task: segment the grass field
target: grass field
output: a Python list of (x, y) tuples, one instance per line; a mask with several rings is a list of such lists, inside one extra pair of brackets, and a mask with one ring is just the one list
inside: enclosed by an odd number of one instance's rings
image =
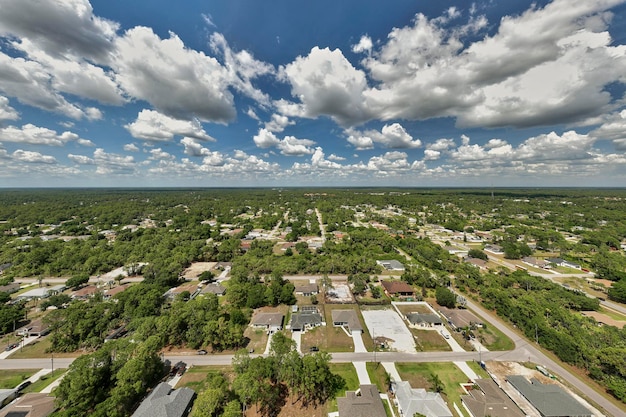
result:
[(405, 316), (410, 313), (414, 313), (412, 312), (423, 314), (432, 314), (432, 311), (426, 305), (414, 304), (408, 305), (396, 304), (397, 309)]
[[(32, 343), (27, 345), (20, 349), (19, 348), (9, 357), (12, 359), (23, 359), (40, 358), (51, 357), (51, 353), (47, 352), (51, 345), (49, 337), (44, 337), (39, 339), (38, 339)], [(80, 356), (81, 352), (71, 352), (69, 353), (54, 353), (54, 356), (60, 358), (68, 358)]]
[(599, 312), (608, 316), (615, 320), (620, 321), (626, 321), (626, 315), (620, 313), (614, 310), (602, 307), (600, 307)]
[(381, 393), (386, 393), (389, 388), (387, 381), (387, 372), (380, 362), (367, 362), (366, 365), (367, 371), (371, 382), (376, 385)]
[(330, 400), (327, 404), (327, 412), (337, 411), (337, 403), (336, 398), (345, 395), (345, 391), (356, 391), (359, 387), (359, 382), (355, 367), (350, 363), (331, 363), (329, 366), (332, 373), (340, 375), (344, 379), (346, 383), (343, 389), (337, 392), (334, 399)]
[(37, 370), (26, 369), (22, 370), (3, 370), (0, 374), (0, 389), (12, 389), (31, 376), (35, 374)]
[(444, 388), (442, 395), (452, 410), (452, 404), (455, 403), (462, 409), (460, 397), (465, 393), (459, 384), (467, 382), (467, 377), (457, 366), (452, 363), (396, 363), (396, 367), (402, 379), (410, 382), (412, 388), (424, 388), (428, 390), (432, 389), (429, 377), (432, 373), (436, 374), (440, 379), (443, 384)]
[[(491, 351), (499, 351), (510, 350), (514, 349), (515, 345), (513, 341), (498, 329), (494, 326), (487, 324), (487, 328), (479, 328), (476, 333), (476, 336), (481, 342), (485, 347)], [(483, 319), (484, 323), (489, 323), (488, 322)]]
[(409, 327), (409, 329), (413, 335), (417, 337), (416, 341), (417, 349), (421, 351), (451, 351), (451, 347), (449, 345), (437, 330), (426, 330)]
[(249, 349), (254, 349), (254, 352), (264, 352), (267, 344), (268, 336), (266, 331), (261, 329), (256, 329), (249, 327), (244, 331), (244, 336), (250, 340), (246, 348)]
[(208, 376), (212, 374), (219, 373), (225, 376), (227, 380), (232, 381), (234, 378), (234, 372), (232, 366), (194, 366), (189, 368), (181, 378), (175, 388), (187, 387), (193, 389), (197, 394), (208, 388), (207, 383)]
[(486, 379), (490, 379), (490, 377), (488, 373), (480, 366), (478, 362), (474, 361), (468, 361), (467, 363), (470, 368), (481, 378)]
[(56, 369), (51, 373), (43, 376), (37, 381), (27, 387), (23, 391), (23, 393), (27, 393), (32, 392), (38, 393), (53, 382), (63, 376), (67, 370), (63, 369)]

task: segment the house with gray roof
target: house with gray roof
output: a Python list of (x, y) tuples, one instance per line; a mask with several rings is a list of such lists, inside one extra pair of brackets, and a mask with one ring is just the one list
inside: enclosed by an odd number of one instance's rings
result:
[(218, 296), (222, 296), (226, 293), (226, 288), (220, 284), (218, 283), (209, 283), (203, 288), (202, 289), (200, 294), (203, 295), (210, 294), (214, 294)]
[(302, 307), (300, 311), (292, 313), (289, 328), (293, 331), (305, 331), (314, 328), (323, 324), (323, 319), (317, 308), (313, 309), (305, 309), (306, 306)]
[(420, 413), (428, 417), (453, 417), (452, 413), (439, 393), (433, 392), (429, 392), (424, 389), (419, 389), (411, 388), (410, 383), (406, 381), (392, 382), (392, 388), (396, 396), (398, 408), (403, 416), (412, 416), (416, 413)]
[(386, 417), (386, 413), (378, 389), (375, 385), (361, 385), (357, 391), (346, 391), (346, 396), (337, 398), (338, 412), (339, 417)]
[(469, 389), (469, 395), (465, 395), (461, 397), (462, 402), (466, 409), (471, 413), (472, 417), (524, 417), (525, 415), (504, 391), (491, 379), (475, 379), (475, 384), (478, 388)]
[(583, 406), (573, 397), (556, 384), (544, 384), (534, 377), (530, 380), (520, 375), (509, 375), (507, 378), (508, 382), (518, 391), (538, 410), (542, 417), (592, 417), (593, 413)]
[(353, 331), (354, 332), (362, 332), (363, 328), (359, 319), (357, 313), (354, 309), (344, 309), (340, 310), (332, 310), (332, 318), (334, 327), (344, 327), (351, 335)]
[(396, 260), (380, 260), (375, 262), (386, 270), (391, 271), (404, 271), (405, 269), (404, 265), (400, 262)]
[(132, 415), (132, 417), (185, 417), (189, 415), (196, 395), (192, 389), (185, 387), (179, 389), (173, 390), (169, 384), (162, 382), (154, 388), (154, 389), (143, 401)]
[(439, 315), (435, 314), (426, 314), (420, 313), (412, 312), (406, 315), (407, 320), (414, 326), (425, 327), (430, 327), (439, 326), (443, 325), (443, 320)]
[(66, 289), (65, 285), (60, 284), (60, 285), (53, 286), (47, 287), (47, 286), (35, 288), (31, 290), (21, 294), (16, 297), (17, 301), (18, 300), (43, 299), (58, 294)]

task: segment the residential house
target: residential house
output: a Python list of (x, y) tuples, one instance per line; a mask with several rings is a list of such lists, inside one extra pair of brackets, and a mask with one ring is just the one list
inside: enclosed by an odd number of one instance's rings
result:
[(446, 307), (440, 306), (439, 308), (439, 312), (448, 322), (453, 329), (468, 327), (474, 327), (472, 326), (481, 327), (483, 322), (475, 315), (471, 311), (464, 309), (450, 309)]
[(362, 333), (363, 328), (359, 319), (357, 313), (354, 309), (345, 309), (340, 310), (332, 310), (332, 318), (334, 327), (343, 327), (351, 334), (354, 332)]
[(539, 412), (542, 417), (592, 417), (593, 413), (583, 406), (573, 397), (556, 384), (544, 384), (534, 377), (529, 381), (526, 377), (519, 375), (509, 375), (507, 378), (508, 382), (526, 398)]
[(313, 283), (309, 283), (305, 284), (299, 284), (295, 286), (295, 290), (294, 291), (296, 295), (308, 296), (315, 295), (319, 294), (319, 288), (317, 284)]
[(324, 324), (323, 319), (317, 308), (313, 306), (304, 306), (300, 308), (300, 311), (292, 313), (289, 328), (293, 331), (305, 331), (319, 326)]
[(462, 402), (466, 409), (471, 413), (472, 417), (524, 417), (525, 415), (504, 391), (491, 379), (477, 379), (473, 388), (469, 390), (469, 394), (461, 397)]
[(130, 287), (130, 284), (122, 284), (104, 291), (104, 297), (105, 299), (109, 299), (120, 293), (124, 291)]
[(71, 295), (72, 299), (81, 300), (86, 300), (95, 296), (95, 294), (99, 292), (99, 289), (94, 285), (90, 285), (82, 288), (73, 292)]
[(203, 288), (202, 289), (200, 293), (202, 295), (210, 294), (214, 294), (218, 296), (222, 296), (226, 293), (226, 288), (218, 283), (209, 283)]
[(24, 326), (16, 331), (17, 336), (32, 337), (36, 336), (38, 337), (43, 336), (49, 333), (50, 329), (48, 325), (44, 324), (41, 318), (39, 318)]
[(559, 258), (547, 258), (547, 262), (548, 262), (557, 266), (567, 267), (569, 268), (578, 269), (582, 269), (580, 265), (574, 262), (569, 261)]
[(411, 388), (409, 382), (405, 381), (392, 382), (392, 389), (395, 394), (398, 408), (402, 416), (411, 417), (417, 413), (423, 414), (427, 417), (453, 417), (452, 413), (439, 393), (433, 392), (429, 392), (424, 389), (420, 389)]
[(0, 286), (0, 292), (5, 292), (10, 294), (16, 292), (20, 289), (20, 284), (16, 283), (11, 283), (6, 285)]
[(189, 292), (191, 298), (193, 298), (199, 291), (198, 285), (196, 281), (196, 283), (187, 283), (170, 289), (162, 295), (167, 299), (173, 300), (179, 295), (185, 292)]
[(361, 385), (357, 391), (346, 391), (346, 396), (337, 398), (338, 414), (339, 417), (386, 417), (386, 413), (378, 389), (375, 385)]
[(464, 260), (465, 262), (473, 265), (477, 267), (482, 270), (486, 270), (487, 268), (487, 261), (483, 260), (484, 259), (467, 257)]
[(469, 251), (466, 249), (459, 248), (454, 246), (444, 246), (444, 250), (448, 251), (451, 255), (455, 255), (462, 258), (468, 255)]
[(428, 327), (441, 326), (443, 325), (443, 321), (439, 315), (435, 314), (425, 314), (413, 312), (406, 315), (407, 320), (414, 326), (418, 327)]
[(47, 286), (35, 288), (31, 290), (21, 294), (16, 297), (17, 300), (21, 300), (42, 299), (58, 294), (66, 289), (66, 286), (61, 284), (61, 285), (52, 286), (48, 287)]
[(415, 295), (414, 289), (410, 285), (405, 282), (401, 281), (380, 281), (385, 291), (388, 296), (405, 297), (411, 297)]
[(15, 401), (0, 411), (0, 417), (48, 417), (56, 408), (54, 402), (55, 398), (47, 394), (37, 393), (27, 393), (20, 397)]
[(250, 325), (255, 328), (261, 328), (266, 330), (269, 335), (283, 329), (284, 314), (280, 313), (257, 313), (252, 319)]
[(174, 390), (169, 384), (162, 382), (154, 388), (154, 389), (142, 402), (131, 417), (185, 417), (189, 415), (196, 395), (192, 389), (185, 387)]
[(524, 257), (521, 261), (531, 266), (539, 268), (546, 269), (550, 268), (550, 263), (542, 259), (538, 259), (534, 257)]
[(379, 260), (375, 262), (386, 270), (389, 271), (405, 271), (405, 269), (404, 265), (400, 262), (396, 260)]
[(504, 251), (501, 246), (493, 244), (489, 244), (485, 246), (484, 251), (499, 255), (504, 254)]

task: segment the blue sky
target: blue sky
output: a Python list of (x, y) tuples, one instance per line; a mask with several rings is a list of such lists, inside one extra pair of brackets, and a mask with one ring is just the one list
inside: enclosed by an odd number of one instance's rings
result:
[(221, 1), (103, 0), (0, 0), (0, 187), (95, 186), (331, 186), (624, 186), (626, 182), (626, 0), (482, 1), (322, 1), (312, 2), (240, 0)]

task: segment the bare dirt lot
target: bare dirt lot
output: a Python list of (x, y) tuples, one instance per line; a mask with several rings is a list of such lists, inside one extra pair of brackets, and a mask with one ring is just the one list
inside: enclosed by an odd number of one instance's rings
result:
[(217, 263), (215, 262), (195, 262), (190, 265), (183, 273), (183, 277), (186, 279), (197, 279), (200, 274), (205, 271), (208, 271), (214, 268)]

